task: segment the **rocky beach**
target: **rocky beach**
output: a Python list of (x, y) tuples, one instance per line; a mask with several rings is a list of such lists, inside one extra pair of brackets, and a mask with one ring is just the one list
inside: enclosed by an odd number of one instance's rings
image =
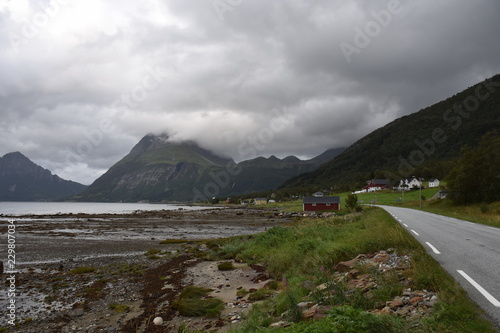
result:
[[(178, 319), (178, 315), (168, 307), (183, 287), (203, 280), (208, 288), (216, 283), (217, 290), (229, 304), (235, 297), (231, 288), (254, 286), (258, 289), (263, 280), (258, 278), (260, 272), (244, 265), (228, 273), (217, 270), (213, 263), (200, 261), (198, 253), (207, 249), (199, 240), (203, 240), (257, 233), (288, 220), (268, 211), (244, 208), (213, 208), (201, 210), (137, 211), (129, 214), (66, 214), (48, 215), (2, 216), (3, 219), (15, 219), (16, 229), (16, 299), (15, 325), (9, 325), (9, 316), (1, 316), (0, 326), (12, 332), (170, 332), (173, 328), (185, 323), (210, 330), (216, 330), (239, 318), (236, 311), (225, 311), (227, 322), (221, 319), (209, 320)], [(4, 309), (8, 304), (7, 292), (8, 282), (4, 273), (5, 287), (0, 295), (0, 303)], [(161, 316), (165, 324), (156, 327), (152, 322), (156, 316)], [(6, 234), (7, 230), (4, 222), (1, 232)]]

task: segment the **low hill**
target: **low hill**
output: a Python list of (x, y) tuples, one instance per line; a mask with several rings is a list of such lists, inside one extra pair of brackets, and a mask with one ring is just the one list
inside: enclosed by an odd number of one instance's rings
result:
[(0, 160), (0, 201), (46, 201), (55, 200), (74, 195), (83, 191), (87, 186), (71, 181), (65, 180), (56, 175), (54, 175), (48, 170), (34, 163), (20, 152), (14, 152), (4, 155)]
[(496, 75), (461, 92), (443, 101), (412, 114), (397, 119), (360, 139), (335, 158), (312, 172), (300, 175), (285, 182), (280, 188), (292, 188), (316, 186), (325, 187), (333, 186), (351, 188), (358, 186), (361, 181), (373, 178), (387, 178), (395, 180), (412, 175), (427, 177), (442, 177), (446, 174), (453, 159), (459, 156), (461, 147), (465, 145), (476, 146), (484, 134), (500, 129), (500, 75)]

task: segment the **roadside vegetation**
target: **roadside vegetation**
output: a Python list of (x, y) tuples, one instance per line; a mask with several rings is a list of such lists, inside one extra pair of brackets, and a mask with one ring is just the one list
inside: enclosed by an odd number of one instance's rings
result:
[[(467, 297), (464, 291), (440, 266), (431, 256), (427, 255), (424, 248), (382, 209), (371, 207), (365, 207), (362, 213), (358, 213), (322, 219), (308, 219), (296, 222), (286, 227), (278, 226), (260, 234), (219, 240), (215, 241), (218, 246), (212, 248), (211, 257), (219, 259), (232, 259), (249, 263), (262, 263), (278, 283), (280, 292), (255, 305), (244, 323), (235, 328), (231, 332), (400, 332), (404, 331), (423, 332), (495, 332), (492, 324), (482, 319), (479, 310)], [(296, 305), (303, 301), (319, 302), (303, 284), (307, 281), (312, 281), (316, 284), (326, 282), (333, 272), (333, 267), (341, 261), (349, 260), (359, 254), (372, 253), (390, 248), (402, 254), (408, 254), (411, 259), (411, 269), (406, 273), (412, 282), (412, 288), (431, 290), (439, 295), (439, 300), (432, 313), (417, 323), (391, 315), (377, 315), (367, 312), (377, 303), (388, 301), (390, 297), (400, 292), (403, 288), (397, 279), (384, 282), (384, 289), (371, 300), (353, 297), (344, 299), (323, 319), (305, 322), (301, 320), (301, 314)], [(272, 323), (278, 321), (283, 313), (287, 313), (290, 320), (297, 322), (288, 328), (267, 328)]]

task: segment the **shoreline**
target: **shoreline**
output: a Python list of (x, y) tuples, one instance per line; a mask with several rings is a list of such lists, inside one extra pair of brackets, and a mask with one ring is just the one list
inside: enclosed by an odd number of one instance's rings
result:
[[(221, 238), (260, 232), (289, 220), (276, 218), (272, 211), (237, 207), (230, 209), (187, 210), (143, 212), (139, 214), (96, 214), (78, 214), (78, 219), (67, 221), (76, 214), (49, 216), (30, 216), (28, 221), (15, 217), (22, 228), (18, 227), (17, 256), (26, 258), (25, 262), (19, 259), (19, 271), (16, 275), (16, 289), (18, 304), (16, 318), (20, 324), (19, 328), (10, 327), (3, 316), (0, 326), (15, 332), (96, 332), (129, 332), (131, 325), (136, 325), (138, 332), (167, 332), (170, 326), (150, 327), (152, 313), (161, 312), (186, 285), (188, 280), (194, 278), (192, 271), (188, 276), (187, 269), (200, 261), (192, 254), (205, 250), (195, 239), (207, 239), (198, 233), (182, 235), (182, 229), (190, 226), (206, 235), (208, 226), (214, 230), (215, 238)], [(108, 233), (128, 233), (135, 228), (147, 229), (139, 239), (88, 239), (86, 233), (74, 233), (69, 238), (66, 233), (54, 233), (54, 230), (88, 227), (90, 223), (93, 234), (102, 236)], [(174, 226), (181, 231), (168, 239), (177, 239), (180, 243), (159, 244), (165, 237), (150, 237), (163, 229), (174, 230)], [(211, 320), (199, 319), (205, 327), (211, 326), (214, 331), (227, 324)], [(157, 260), (143, 254), (152, 248), (160, 251)], [(110, 308), (114, 304), (120, 304), (128, 308), (122, 314)], [(78, 274), (72, 270), (87, 266), (91, 272)], [(7, 298), (1, 293), (0, 300), (3, 308)], [(44, 254), (37, 257), (35, 252), (39, 252), (42, 243)], [(174, 319), (180, 324), (176, 314), (164, 317)], [(156, 288), (161, 290), (154, 290), (155, 297), (146, 296)], [(36, 222), (48, 218), (48, 222)], [(191, 321), (190, 317), (179, 320)], [(28, 258), (41, 258), (37, 260), (28, 260)]]

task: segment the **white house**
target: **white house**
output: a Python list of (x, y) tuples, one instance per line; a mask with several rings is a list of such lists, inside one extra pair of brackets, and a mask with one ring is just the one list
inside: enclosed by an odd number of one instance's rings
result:
[(428, 183), (428, 187), (432, 188), (433, 187), (439, 187), (440, 183), (441, 182), (437, 179), (430, 179)]
[(414, 188), (420, 188), (421, 185), (422, 187), (422, 182), (420, 181), (416, 178), (412, 178), (411, 180), (407, 179), (402, 179), (400, 182), (398, 187), (396, 188), (399, 190), (410, 190)]

